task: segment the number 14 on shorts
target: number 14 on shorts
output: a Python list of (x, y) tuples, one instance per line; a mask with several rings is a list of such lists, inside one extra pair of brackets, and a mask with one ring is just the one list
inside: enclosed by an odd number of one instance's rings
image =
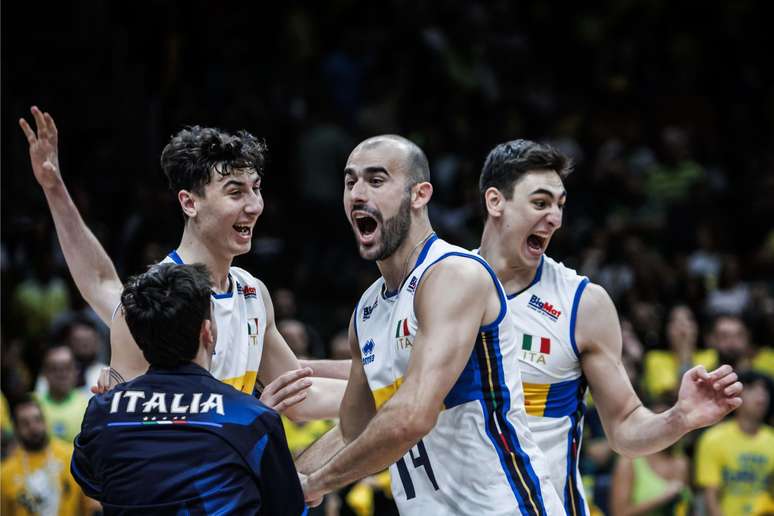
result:
[[(421, 439), (414, 448), (410, 449), (408, 454), (415, 470), (422, 466), (425, 472), (434, 489), (438, 491), (438, 486), (426, 448)], [(396, 464), (399, 474), (407, 499), (415, 499), (416, 493), (405, 456), (396, 462)]]

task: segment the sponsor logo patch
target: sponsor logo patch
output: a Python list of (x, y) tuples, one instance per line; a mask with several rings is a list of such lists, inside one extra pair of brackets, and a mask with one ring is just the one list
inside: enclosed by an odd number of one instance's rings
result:
[(555, 322), (561, 315), (561, 311), (557, 310), (551, 303), (542, 301), (537, 295), (532, 295), (528, 302), (528, 306), (532, 309), (545, 315)]
[(365, 365), (372, 363), (374, 361), (375, 357), (374, 351), (375, 343), (372, 339), (368, 339), (365, 344), (362, 348), (362, 364)]

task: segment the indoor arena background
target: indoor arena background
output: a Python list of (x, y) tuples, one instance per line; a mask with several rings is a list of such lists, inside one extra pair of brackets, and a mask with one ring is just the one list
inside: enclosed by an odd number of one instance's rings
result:
[[(297, 354), (324, 358), (346, 354), (342, 336), (358, 295), (378, 276), (376, 266), (359, 258), (341, 203), (343, 166), (350, 149), (365, 136), (396, 132), (417, 142), (428, 154), (435, 191), (429, 215), (439, 235), (468, 249), (478, 246), (481, 224), (476, 180), (489, 148), (516, 137), (550, 142), (574, 158), (577, 169), (567, 180), (568, 200), (562, 225), (547, 253), (604, 286), (615, 301), (624, 329), (624, 361), (645, 403), (662, 402), (674, 394), (656, 371), (648, 371), (650, 360), (692, 345), (711, 352), (717, 315), (739, 316), (745, 348), (734, 365), (774, 375), (774, 92), (771, 27), (759, 1), (677, 5), (660, 1), (608, 1), (572, 8), (540, 2), (240, 2), (17, 2), (2, 5), (2, 410), (36, 387), (46, 349), (58, 341), (80, 346), (77, 368), (107, 360), (107, 330), (85, 305), (69, 277), (43, 196), (31, 172), (26, 143), (16, 121), (34, 104), (53, 114), (59, 128), (61, 171), (81, 213), (112, 257), (122, 278), (141, 271), (176, 247), (183, 226), (179, 208), (160, 171), (158, 156), (171, 135), (185, 125), (213, 125), (228, 130), (245, 129), (267, 140), (271, 155), (263, 183), (265, 210), (256, 227), (252, 252), (235, 261), (263, 280), (271, 290), (280, 327)], [(586, 421), (583, 470), (594, 509), (607, 514), (614, 461), (592, 407)], [(382, 479), (375, 478), (326, 502), (325, 514), (392, 514)], [(328, 426), (324, 423), (288, 430), (291, 447), (302, 448)], [(684, 438), (675, 449), (694, 460), (696, 434)], [(3, 413), (3, 454), (13, 447), (12, 426)], [(701, 491), (692, 486), (687, 504), (702, 515)]]

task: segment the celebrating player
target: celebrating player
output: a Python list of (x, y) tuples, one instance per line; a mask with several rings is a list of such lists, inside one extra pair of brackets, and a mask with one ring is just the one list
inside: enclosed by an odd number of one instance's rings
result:
[(588, 383), (611, 447), (625, 456), (645, 455), (664, 449), (692, 430), (715, 423), (741, 404), (741, 385), (731, 367), (725, 364), (708, 374), (701, 365), (688, 371), (683, 376), (677, 403), (667, 412), (656, 414), (645, 408), (633, 389), (621, 361), (622, 346), (621, 331), (615, 307), (604, 289), (544, 254), (554, 232), (560, 228), (567, 195), (562, 181), (570, 171), (570, 160), (552, 147), (525, 140), (516, 140), (499, 145), (490, 152), (483, 167), (479, 185), (486, 218), (479, 254), (491, 264), (508, 294), (508, 304), (516, 326), (528, 423), (551, 468), (551, 479), (564, 504), (567, 514), (589, 514), (578, 468), (586, 388)]
[(374, 136), (358, 145), (349, 156), (344, 177), (344, 209), (353, 229), (361, 257), (376, 262), (382, 275), (362, 296), (350, 321), (349, 338), (353, 358), (349, 381), (341, 407), (340, 430), (328, 433), (297, 460), (307, 501), (314, 502), (333, 489), (391, 466), (392, 492), (402, 514), (442, 515), (449, 514), (556, 514), (563, 510), (526, 424), (515, 336), (503, 289), (492, 270), (479, 256), (435, 237), (426, 210), (432, 194), (427, 159), (420, 148), (400, 136)]
[[(215, 377), (247, 393), (252, 394), (257, 377), (267, 385), (260, 400), (295, 419), (336, 418), (344, 386), (344, 381), (323, 378), (307, 379), (312, 370), (302, 367), (276, 328), (271, 300), (264, 284), (244, 270), (231, 265), (234, 257), (249, 251), (253, 228), (264, 207), (260, 189), (266, 146), (246, 131), (232, 135), (215, 129), (196, 126), (179, 132), (169, 143), (162, 154), (162, 167), (179, 201), (186, 220), (180, 246), (165, 260), (183, 263), (204, 263), (212, 273), (214, 282), (213, 298), (215, 318), (220, 329), (211, 371)], [(58, 132), (52, 116), (32, 106), (37, 134), (23, 118), (18, 121), (28, 141), (33, 172), (46, 197), (67, 264), (81, 294), (103, 320), (111, 326), (111, 367), (115, 383), (133, 378), (146, 371), (148, 365), (131, 336), (118, 306), (122, 284), (109, 257), (82, 219), (63, 182), (58, 163)]]

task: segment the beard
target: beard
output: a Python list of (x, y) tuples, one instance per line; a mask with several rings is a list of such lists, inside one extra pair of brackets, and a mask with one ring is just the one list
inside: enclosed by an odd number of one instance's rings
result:
[(371, 250), (360, 249), (361, 257), (369, 261), (380, 261), (389, 258), (403, 243), (408, 235), (411, 223), (411, 218), (410, 195), (406, 195), (402, 201), (397, 214), (387, 220), (383, 220), (380, 212), (376, 212), (369, 210), (365, 207), (358, 208), (370, 213), (377, 221), (381, 223), (382, 233), (381, 242)]
[(37, 452), (43, 450), (48, 444), (49, 439), (46, 431), (32, 436), (23, 436), (20, 434), (16, 434), (19, 442), (24, 450), (30, 452)]

